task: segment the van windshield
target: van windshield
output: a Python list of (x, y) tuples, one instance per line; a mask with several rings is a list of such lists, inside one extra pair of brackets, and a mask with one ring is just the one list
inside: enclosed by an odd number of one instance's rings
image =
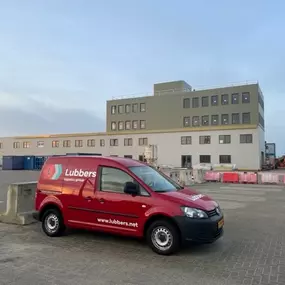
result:
[(130, 171), (136, 175), (138, 177), (154, 191), (157, 192), (170, 192), (180, 190), (184, 188), (177, 184), (165, 175), (159, 172), (155, 169), (149, 166), (131, 166), (133, 167), (129, 167)]

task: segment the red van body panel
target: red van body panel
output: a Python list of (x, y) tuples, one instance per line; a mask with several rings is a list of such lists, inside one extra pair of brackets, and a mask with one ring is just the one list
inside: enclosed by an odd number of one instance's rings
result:
[[(160, 193), (155, 191), (141, 179), (132, 172), (128, 167), (138, 167), (147, 166), (143, 163), (130, 159), (114, 157), (78, 156), (50, 157), (44, 165), (38, 182), (35, 203), (35, 208), (39, 215), (39, 221), (46, 207), (57, 206), (61, 211), (66, 226), (78, 228), (82, 228), (138, 237), (144, 237), (146, 223), (154, 216), (162, 216), (170, 218), (175, 222), (186, 239), (196, 240), (200, 237), (193, 236), (192, 231), (200, 227), (209, 229), (209, 237), (201, 237), (205, 240), (213, 240), (219, 237), (222, 231), (215, 230), (218, 223), (224, 217), (218, 214), (198, 224), (185, 217), (185, 213), (181, 210), (181, 206), (197, 208), (207, 212), (217, 210), (218, 204), (209, 197), (198, 193), (192, 189), (186, 188), (177, 191)], [(120, 180), (125, 176), (139, 183), (142, 195), (133, 196), (122, 192), (108, 191), (108, 185), (120, 189)], [(119, 177), (109, 180), (111, 171), (118, 171)]]

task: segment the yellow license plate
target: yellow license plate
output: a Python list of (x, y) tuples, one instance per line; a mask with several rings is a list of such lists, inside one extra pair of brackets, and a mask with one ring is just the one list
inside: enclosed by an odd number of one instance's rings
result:
[(224, 219), (221, 219), (218, 223), (218, 227), (219, 229), (223, 227), (224, 223)]

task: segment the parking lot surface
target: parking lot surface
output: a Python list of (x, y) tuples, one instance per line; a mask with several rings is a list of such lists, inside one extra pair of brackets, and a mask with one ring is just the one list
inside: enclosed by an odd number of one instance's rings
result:
[[(178, 254), (166, 257), (160, 256), (154, 253), (141, 241), (102, 234), (79, 231), (69, 231), (66, 236), (58, 238), (49, 238), (42, 233), (40, 223), (23, 227), (19, 226), (0, 224), (0, 284), (38, 285), (45, 284), (61, 285), (65, 284), (72, 285), (96, 284), (121, 285), (150, 284), (225, 285), (252, 284), (285, 285), (285, 188), (276, 186), (225, 184), (214, 183), (195, 186), (197, 191), (208, 194), (219, 202), (225, 214), (225, 233), (223, 238), (215, 243), (208, 245), (190, 245)], [(1, 187), (1, 197), (5, 196), (5, 189)], [(35, 179), (35, 172), (31, 178), (26, 177), (26, 181)], [(16, 176), (25, 174), (15, 174), (13, 178), (19, 180)]]

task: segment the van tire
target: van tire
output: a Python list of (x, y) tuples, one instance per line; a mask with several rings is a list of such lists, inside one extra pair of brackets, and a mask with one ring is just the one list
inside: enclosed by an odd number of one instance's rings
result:
[(162, 219), (163, 220), (157, 220), (152, 223), (148, 228), (146, 234), (146, 238), (149, 245), (153, 251), (161, 255), (170, 255), (179, 251), (180, 247), (180, 235), (178, 230), (173, 223), (170, 222)]
[(62, 215), (59, 210), (55, 209), (49, 209), (43, 214), (42, 223), (42, 228), (46, 235), (50, 237), (56, 237), (60, 236), (64, 233), (65, 229), (65, 225), (64, 224)]

